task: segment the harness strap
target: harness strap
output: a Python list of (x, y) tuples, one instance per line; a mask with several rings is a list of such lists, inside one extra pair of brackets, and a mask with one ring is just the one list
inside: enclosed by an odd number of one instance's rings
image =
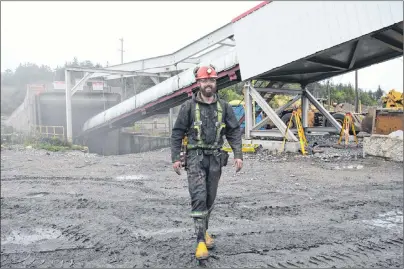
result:
[(222, 129), (226, 127), (225, 123), (222, 122), (222, 116), (223, 112), (222, 107), (219, 101), (217, 101), (217, 107), (218, 117), (218, 121), (216, 123), (216, 129), (217, 127), (216, 134), (216, 138), (214, 144), (217, 147), (218, 144), (220, 139), (220, 134), (222, 130)]
[(217, 110), (218, 116), (216, 124), (216, 133), (215, 142), (211, 145), (206, 144), (202, 141), (201, 136), (201, 129), (202, 123), (200, 113), (200, 108), (198, 103), (196, 103), (195, 108), (195, 120), (193, 124), (193, 127), (196, 131), (196, 137), (197, 143), (193, 145), (189, 144), (187, 144), (187, 148), (190, 149), (200, 148), (203, 149), (217, 149), (220, 138), (220, 134), (222, 130), (222, 129), (226, 127), (226, 125), (223, 121), (223, 110), (221, 105), (219, 101), (217, 101)]
[(201, 141), (201, 129), (202, 121), (200, 119), (200, 110), (199, 105), (200, 104), (196, 103), (195, 110), (195, 114), (194, 129), (196, 129), (197, 135), (196, 141), (197, 139), (199, 144), (199, 141)]

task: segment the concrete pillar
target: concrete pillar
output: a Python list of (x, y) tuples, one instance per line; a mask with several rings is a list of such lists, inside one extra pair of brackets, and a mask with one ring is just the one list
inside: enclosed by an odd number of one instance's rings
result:
[(303, 93), (301, 97), (301, 101), (302, 119), (302, 126), (303, 128), (307, 128), (308, 126), (308, 117), (309, 105), (309, 101), (306, 95), (306, 90), (303, 90)]
[(89, 149), (89, 153), (95, 153), (106, 156), (113, 155), (120, 155), (120, 139), (121, 133), (120, 129), (115, 129), (109, 131), (93, 134), (87, 139), (86, 145)]
[(66, 137), (68, 142), (72, 142), (73, 138), (72, 131), (72, 113), (71, 108), (72, 110), (71, 103), (71, 78), (70, 74), (71, 75), (70, 71), (65, 70), (65, 75), (66, 95)]
[(116, 129), (108, 132), (106, 136), (106, 139), (103, 144), (104, 151), (104, 155), (106, 156), (113, 155), (119, 155), (120, 153), (120, 139), (121, 133), (120, 129)]
[(253, 115), (252, 103), (252, 99), (250, 93), (250, 85), (248, 82), (244, 87), (244, 91), (245, 109), (245, 139), (251, 139), (251, 132), (253, 124), (252, 122), (253, 118), (252, 113)]
[(133, 139), (132, 134), (125, 133), (121, 133), (119, 139), (119, 154), (128, 154), (132, 153), (133, 143), (134, 142)]
[(42, 118), (41, 109), (40, 98), (38, 94), (35, 99), (37, 100), (35, 100), (36, 106), (36, 111), (37, 119), (36, 124), (38, 125), (42, 125)]
[(169, 121), (168, 125), (169, 131), (169, 136), (170, 138), (172, 134), (173, 122), (173, 108), (170, 108), (169, 111)]
[(29, 123), (27, 127), (27, 131), (30, 132), (32, 128), (36, 125), (37, 125), (37, 113), (36, 100), (36, 96), (32, 90), (30, 90), (29, 93), (29, 110), (28, 108), (29, 114)]

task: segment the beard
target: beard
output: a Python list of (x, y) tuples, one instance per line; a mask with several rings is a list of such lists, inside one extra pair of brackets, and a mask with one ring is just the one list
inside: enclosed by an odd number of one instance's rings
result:
[(216, 92), (216, 86), (205, 86), (200, 88), (201, 92), (202, 95), (206, 97), (210, 97), (214, 95)]

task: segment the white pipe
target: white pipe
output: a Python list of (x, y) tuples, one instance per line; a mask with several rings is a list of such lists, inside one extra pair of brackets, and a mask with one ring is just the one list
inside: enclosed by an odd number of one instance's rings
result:
[[(155, 101), (160, 98), (174, 93), (195, 83), (195, 78), (193, 72), (193, 67), (160, 83), (138, 94), (103, 112), (96, 115), (85, 122), (82, 131), (84, 132), (104, 124), (112, 122), (122, 115), (144, 106), (151, 102)], [(224, 71), (230, 69), (238, 64), (237, 52), (234, 50), (228, 54), (218, 59), (200, 64), (202, 65), (213, 64), (218, 72)]]

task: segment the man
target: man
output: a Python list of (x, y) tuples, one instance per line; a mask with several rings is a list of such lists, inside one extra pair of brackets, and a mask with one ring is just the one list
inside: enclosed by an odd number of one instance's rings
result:
[(227, 165), (228, 153), (221, 150), (223, 143), (223, 135), (225, 135), (234, 153), (234, 161), (237, 173), (242, 168), (243, 163), (241, 133), (239, 124), (231, 106), (223, 100), (219, 99), (216, 93), (216, 84), (217, 74), (213, 66), (195, 67), (194, 74), (200, 90), (182, 105), (172, 131), (172, 160), (174, 170), (179, 174), (182, 166), (180, 156), (182, 140), (186, 135), (188, 139), (186, 161), (186, 168), (188, 176), (188, 184), (192, 207), (191, 216), (194, 220), (197, 243), (195, 255), (198, 260), (208, 259), (208, 249), (213, 248), (214, 244), (213, 240), (206, 231), (217, 192), (218, 185), (223, 166)]

